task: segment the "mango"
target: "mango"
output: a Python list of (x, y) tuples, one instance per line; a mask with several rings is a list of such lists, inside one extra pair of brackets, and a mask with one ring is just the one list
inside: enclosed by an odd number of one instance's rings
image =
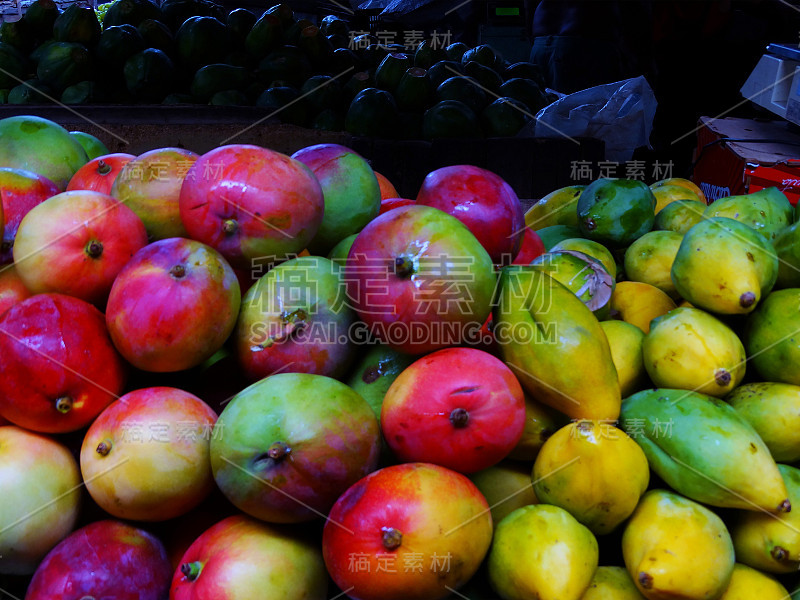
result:
[(780, 231), (772, 242), (779, 260), (778, 272), (776, 284), (776, 288), (783, 288), (800, 287), (800, 222), (796, 222)]
[(738, 387), (724, 399), (753, 426), (768, 448), (775, 462), (793, 463), (800, 460), (800, 386), (773, 382), (747, 384)]
[(484, 496), (489, 504), (492, 521), (495, 527), (509, 514), (518, 508), (539, 503), (533, 488), (530, 476), (530, 466), (523, 463), (511, 461), (502, 461), (501, 463), (469, 475), (470, 479)]
[(734, 550), (731, 538), (722, 520), (710, 510), (699, 504), (667, 490), (654, 489), (644, 495), (624, 530), (622, 540), (623, 557), (627, 569), (640, 592), (649, 600), (717, 600), (730, 583), (734, 567)]
[(675, 300), (679, 295), (671, 278), (671, 268), (681, 243), (683, 235), (670, 231), (650, 231), (632, 243), (627, 249), (624, 256), (624, 268), (626, 275), (629, 280), (647, 283), (660, 289)]
[(609, 342), (613, 360), (619, 379), (622, 397), (626, 397), (649, 386), (649, 379), (644, 366), (642, 348), (645, 335), (643, 331), (634, 325), (618, 320), (601, 321), (601, 325)]
[(584, 237), (615, 247), (625, 247), (652, 229), (655, 218), (656, 199), (648, 186), (641, 181), (632, 179), (601, 178), (588, 185), (579, 197), (577, 206), (578, 218), (578, 227)]
[(548, 275), (529, 266), (510, 266), (502, 269), (499, 278), (499, 295), (493, 311), (494, 333), (499, 345), (501, 357), (517, 376), (522, 386), (535, 399), (575, 419), (615, 420), (618, 416), (621, 397), (619, 383), (608, 342), (598, 320), (589, 308), (566, 287)]
[(670, 185), (675, 185), (683, 187), (688, 190), (693, 194), (702, 202), (706, 204), (707, 200), (703, 192), (700, 187), (690, 180), (688, 179), (676, 177), (671, 177), (655, 182), (650, 185), (651, 190), (654, 190), (661, 186)]
[(630, 575), (625, 568), (616, 566), (599, 566), (588, 589), (581, 598), (581, 600), (646, 600), (637, 589)]
[(564, 415), (547, 406), (533, 400), (529, 394), (525, 393), (525, 424), (522, 437), (513, 450), (509, 453), (508, 458), (521, 461), (534, 461), (545, 441), (562, 426), (566, 419)]
[[(756, 569), (773, 573), (787, 573), (797, 571), (800, 567), (800, 511), (795, 510), (778, 516), (768, 513), (750, 511), (740, 514), (730, 529), (736, 554), (738, 561)], [(795, 506), (800, 506), (800, 470), (787, 465), (777, 465), (789, 494), (789, 501)]]
[(620, 281), (616, 285), (610, 301), (610, 313), (613, 318), (617, 318), (636, 326), (645, 333), (649, 333), (651, 320), (676, 308), (675, 302), (665, 293), (656, 287), (646, 283), (627, 281)]
[(559, 242), (552, 247), (550, 251), (571, 250), (583, 253), (601, 262), (613, 279), (616, 279), (617, 273), (617, 266), (613, 255), (606, 247), (599, 243), (585, 238), (568, 238)]
[(785, 587), (774, 578), (748, 566), (737, 562), (734, 566), (733, 573), (728, 587), (719, 600), (752, 600), (756, 598), (760, 600), (789, 600), (789, 595)]
[(677, 492), (695, 501), (718, 507), (743, 509), (752, 511), (783, 512), (791, 509), (786, 487), (777, 466), (768, 449), (755, 430), (739, 413), (724, 401), (691, 391), (658, 388), (637, 393), (623, 400), (621, 415), (622, 428), (641, 446), (654, 473)]
[(648, 375), (656, 387), (686, 389), (721, 398), (732, 391), (741, 381), (745, 374), (746, 358), (744, 346), (737, 335), (726, 325), (705, 311), (695, 308), (677, 308), (653, 320), (650, 329), (643, 342), (643, 359)]
[(525, 225), (536, 231), (555, 225), (565, 225), (577, 227), (577, 201), (586, 185), (574, 185), (561, 188), (549, 193), (528, 209), (525, 214)]
[(561, 507), (567, 511), (596, 535), (603, 535), (610, 532), (631, 515), (649, 483), (649, 469), (647, 459), (641, 448), (625, 433), (608, 422), (581, 420), (565, 426), (547, 440), (538, 455), (532, 471), (533, 487), (541, 502)]
[(761, 298), (769, 293), (777, 278), (778, 260), (771, 243), (750, 227), (727, 217), (715, 217), (703, 220), (690, 229), (684, 236), (671, 270), (671, 276), (679, 295), (696, 306), (717, 314), (746, 314), (754, 310)]
[(655, 214), (658, 215), (660, 211), (667, 207), (670, 203), (680, 200), (684, 200), (699, 201), (698, 195), (683, 186), (672, 184), (666, 184), (656, 187), (651, 186), (651, 190), (656, 199), (656, 203)]
[(544, 504), (538, 504), (519, 508), (508, 515), (497, 526), (487, 561), (488, 578), (492, 587), (503, 600), (579, 600), (589, 586), (598, 566), (599, 554), (597, 542), (593, 534), (566, 511), (558, 507)]
[(748, 319), (745, 328), (743, 339), (750, 361), (764, 380), (769, 381), (800, 385), (800, 309), (800, 288), (791, 288), (772, 292)]
[(707, 205), (703, 202), (692, 200), (676, 200), (665, 207), (655, 215), (654, 230), (669, 230), (683, 235), (693, 226), (704, 218), (703, 214)]
[(752, 228), (769, 241), (774, 240), (778, 233), (794, 221), (793, 207), (786, 196), (775, 187), (771, 187), (746, 195), (729, 196), (718, 200), (709, 205), (705, 210), (704, 215), (708, 217), (725, 217), (734, 219)]
[(580, 232), (577, 227), (566, 225), (553, 225), (535, 231), (539, 236), (547, 251), (551, 250), (556, 244), (563, 240), (573, 238), (580, 237)]
[(583, 253), (571, 250), (551, 251), (539, 256), (530, 262), (530, 266), (549, 275), (574, 292), (600, 320), (604, 318), (609, 314), (609, 303), (615, 285), (615, 281), (599, 261)]

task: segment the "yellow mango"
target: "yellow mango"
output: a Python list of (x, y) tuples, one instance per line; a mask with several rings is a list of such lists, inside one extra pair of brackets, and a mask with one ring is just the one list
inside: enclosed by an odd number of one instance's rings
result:
[(565, 423), (566, 417), (557, 411), (534, 400), (529, 394), (525, 393), (525, 424), (522, 437), (514, 448), (509, 454), (508, 458), (516, 460), (533, 462), (545, 441)]
[(599, 261), (612, 277), (612, 279), (616, 279), (617, 271), (617, 266), (613, 255), (610, 250), (598, 242), (583, 238), (567, 238), (554, 245), (550, 250), (554, 252), (560, 250), (569, 250), (581, 252)]
[(617, 283), (610, 300), (610, 308), (612, 316), (639, 327), (644, 333), (648, 333), (650, 328), (650, 322), (655, 318), (668, 312), (676, 307), (675, 302), (666, 294), (655, 286), (645, 283), (630, 281), (623, 281)]
[(532, 485), (530, 474), (531, 469), (528, 463), (505, 460), (498, 464), (468, 476), (486, 499), (489, 505), (493, 523), (495, 528), (503, 518), (518, 508), (529, 505), (539, 503)]
[(608, 422), (581, 420), (563, 427), (545, 442), (534, 464), (532, 475), (534, 489), (540, 501), (563, 508), (597, 535), (607, 534), (630, 516), (649, 483), (649, 468), (646, 456), (638, 444), (624, 432)]
[(676, 200), (700, 200), (695, 193), (683, 186), (672, 184), (664, 184), (654, 188), (651, 185), (651, 190), (656, 199), (656, 203), (655, 214), (657, 214), (664, 208)]
[(673, 299), (677, 299), (679, 295), (671, 278), (671, 269), (681, 243), (682, 235), (672, 231), (650, 231), (632, 243), (625, 252), (624, 259), (624, 267), (627, 278), (632, 281), (647, 283), (656, 287), (663, 291)]
[(580, 600), (645, 600), (644, 596), (639, 592), (629, 574), (624, 568), (615, 566), (599, 566), (589, 587)]
[(683, 187), (705, 204), (707, 204), (707, 200), (703, 192), (700, 187), (690, 180), (683, 178), (673, 177), (657, 181), (650, 185), (651, 191), (667, 185), (674, 185)]
[(721, 519), (714, 513), (700, 504), (667, 490), (655, 489), (645, 494), (625, 527), (622, 538), (623, 557), (627, 569), (640, 592), (649, 600), (717, 600), (730, 583), (734, 565), (734, 550), (730, 535)]
[(618, 320), (609, 320), (600, 322), (608, 340), (614, 364), (617, 371), (622, 397), (626, 397), (648, 386), (649, 380), (644, 366), (642, 348), (645, 335), (643, 331), (634, 325)]
[(599, 553), (597, 541), (593, 534), (566, 511), (558, 507), (544, 504), (537, 504), (519, 508), (508, 515), (497, 526), (487, 561), (488, 578), (493, 589), (504, 600), (579, 600), (590, 584), (598, 565)]
[(789, 600), (789, 595), (785, 587), (775, 579), (757, 570), (736, 562), (730, 584), (719, 600)]
[(558, 189), (544, 196), (525, 213), (525, 220), (526, 226), (534, 230), (556, 225), (566, 225), (577, 227), (577, 201), (586, 185), (575, 185)]

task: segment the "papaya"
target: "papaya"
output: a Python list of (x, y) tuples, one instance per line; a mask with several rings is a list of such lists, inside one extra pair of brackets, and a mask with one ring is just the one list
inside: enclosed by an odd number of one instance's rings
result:
[(776, 288), (795, 288), (800, 287), (800, 222), (796, 222), (791, 225), (779, 231), (773, 241), (773, 245), (779, 261)]
[(6, 89), (0, 89), (0, 104), (7, 104), (8, 102), (8, 98), (10, 90)]
[(325, 109), (332, 109), (337, 110), (341, 108), (343, 103), (343, 98), (341, 86), (338, 80), (326, 75), (316, 75), (307, 79), (300, 89), (301, 94), (304, 96), (311, 112), (318, 113)]
[(675, 201), (684, 200), (700, 201), (698, 195), (684, 186), (673, 184), (666, 184), (653, 187), (651, 185), (651, 190), (656, 200), (655, 214), (658, 216), (659, 212)]
[(676, 308), (675, 302), (660, 289), (647, 283), (628, 281), (620, 281), (616, 285), (610, 301), (611, 316), (636, 326), (645, 333), (650, 332), (651, 323), (654, 319)]
[(226, 20), (226, 26), (228, 30), (230, 40), (239, 48), (245, 48), (245, 41), (258, 19), (254, 13), (245, 8), (237, 8), (228, 13)]
[(481, 88), (493, 93), (497, 92), (503, 83), (503, 78), (495, 70), (476, 61), (469, 61), (464, 66), (464, 72), (466, 76), (471, 78), (476, 81)]
[(391, 94), (386, 91), (375, 88), (365, 88), (356, 94), (349, 106), (345, 118), (345, 130), (352, 134), (383, 138), (391, 138), (397, 135), (396, 125), (398, 120), (398, 110), (394, 99)]
[(532, 486), (530, 468), (525, 464), (506, 460), (486, 469), (470, 474), (469, 478), (484, 496), (489, 504), (492, 521), (495, 528), (508, 514), (521, 507), (537, 504), (538, 500)]
[(653, 472), (678, 493), (698, 502), (718, 507), (773, 513), (788, 512), (791, 508), (787, 490), (777, 466), (768, 449), (755, 430), (736, 410), (722, 400), (693, 391), (659, 388), (639, 392), (623, 400), (621, 412), (622, 427), (643, 449)]
[[(346, 47), (341, 47), (334, 50), (331, 60), (330, 71), (336, 75), (354, 70), (358, 71), (362, 66), (359, 57), (353, 51)], [(343, 81), (347, 81), (346, 77)]]
[(461, 63), (463, 56), (469, 48), (465, 43), (461, 42), (454, 42), (446, 47), (445, 49), (446, 60)]
[(161, 102), (172, 90), (175, 79), (175, 69), (173, 63), (165, 53), (160, 50), (149, 48), (130, 57), (126, 62), (123, 69), (127, 89), (138, 100), (148, 102)]
[(452, 100), (461, 102), (470, 108), (474, 114), (480, 114), (487, 103), (487, 95), (475, 81), (465, 76), (455, 76), (447, 79), (436, 88), (436, 98), (437, 102)]
[(78, 43), (90, 48), (95, 46), (99, 40), (101, 33), (101, 26), (93, 9), (88, 7), (76, 4), (72, 4), (63, 11), (56, 19), (53, 25), (53, 36), (56, 41)]
[[(778, 516), (768, 513), (749, 511), (738, 514), (730, 528), (737, 560), (753, 568), (772, 573), (785, 573), (796, 572), (800, 567), (800, 513), (795, 510)], [(788, 491), (789, 502), (800, 507), (800, 469), (781, 464), (777, 466)]]
[(596, 535), (609, 534), (632, 514), (649, 483), (649, 469), (647, 459), (641, 448), (627, 434), (608, 422), (581, 420), (564, 426), (546, 441), (538, 454), (532, 471), (533, 487), (538, 499), (542, 502), (563, 508)]
[(225, 24), (221, 21), (213, 17), (203, 17), (197, 16), (186, 19), (176, 32), (174, 38), (176, 53), (176, 60), (186, 68), (194, 70), (209, 64), (220, 63), (231, 49), (227, 39), (227, 32)]
[(672, 266), (671, 277), (679, 295), (695, 306), (719, 314), (747, 314), (754, 310), (762, 297), (769, 293), (777, 279), (778, 259), (772, 244), (750, 227), (738, 221), (725, 217), (714, 217), (705, 219), (692, 227), (684, 236)]
[(773, 241), (781, 230), (793, 222), (793, 207), (784, 194), (775, 187), (770, 187), (748, 195), (729, 196), (718, 200), (709, 205), (704, 211), (704, 215), (708, 217), (725, 217), (734, 219), (754, 229), (762, 235), (769, 241)]
[(645, 336), (644, 332), (634, 325), (618, 320), (607, 320), (600, 323), (608, 341), (620, 384), (621, 393), (622, 397), (626, 397), (649, 386), (649, 380), (644, 364), (642, 349)]
[(651, 230), (655, 219), (654, 212), (656, 201), (649, 187), (641, 181), (633, 179), (601, 178), (587, 185), (577, 201), (578, 226), (584, 237), (615, 247), (625, 247)]
[(209, 105), (220, 106), (242, 106), (251, 104), (251, 103), (246, 94), (240, 90), (234, 89), (232, 90), (224, 90), (215, 92), (209, 100)]
[(754, 598), (761, 600), (789, 600), (789, 595), (785, 587), (774, 578), (758, 570), (737, 562), (734, 566), (733, 573), (729, 585), (719, 600), (750, 600)]
[(51, 46), (46, 54), (40, 58), (36, 71), (37, 78), (59, 94), (67, 87), (92, 77), (93, 67), (91, 55), (87, 49), (81, 44), (65, 42), (57, 42)]
[(703, 214), (706, 207), (705, 203), (694, 200), (675, 200), (658, 212), (655, 217), (654, 226), (654, 230), (666, 230), (673, 231), (682, 235), (686, 233), (689, 229), (704, 218)]
[(508, 266), (500, 271), (498, 300), (493, 311), (494, 333), (498, 341), (503, 359), (518, 377), (524, 389), (539, 401), (573, 418), (602, 420), (618, 418), (621, 397), (619, 383), (607, 339), (595, 315), (573, 292), (550, 276), (529, 266)]
[(677, 308), (653, 320), (643, 343), (643, 358), (648, 375), (656, 387), (686, 389), (721, 398), (731, 392), (741, 381), (745, 375), (746, 359), (744, 346), (737, 335), (726, 325), (710, 314), (697, 308)]
[(579, 230), (575, 227), (567, 225), (554, 225), (535, 230), (544, 245), (545, 249), (549, 251), (558, 243), (566, 239), (575, 238), (581, 235)]
[(347, 81), (343, 87), (343, 100), (350, 104), (358, 93), (370, 87), (371, 80), (369, 74), (363, 71), (360, 71), (353, 74)]
[(422, 111), (429, 105), (432, 94), (430, 82), (427, 76), (427, 72), (423, 68), (415, 67), (410, 67), (403, 75), (397, 85), (394, 96), (399, 109), (405, 111)]
[(561, 508), (545, 504), (535, 504), (518, 508), (506, 516), (496, 527), (492, 544), (487, 559), (487, 574), (491, 586), (503, 600), (529, 600), (533, 598), (540, 600), (578, 600), (588, 588), (598, 566), (599, 554), (597, 541), (590, 530)]
[(375, 73), (375, 81), (376, 87), (393, 93), (396, 89), (405, 72), (412, 66), (411, 60), (407, 55), (399, 53), (388, 53), (380, 63)]
[(321, 111), (313, 118), (310, 127), (314, 129), (326, 131), (344, 131), (344, 117), (342, 113), (333, 109), (328, 108)]
[(3, 21), (0, 25), (0, 41), (13, 47), (22, 53), (27, 53), (32, 50), (36, 42), (33, 29), (24, 17), (16, 21)]
[(0, 88), (9, 89), (19, 84), (21, 80), (25, 78), (29, 68), (29, 63), (25, 56), (14, 47), (4, 41), (0, 41)]
[(392, 53), (392, 50), (387, 45), (376, 42), (368, 45), (361, 53), (361, 57), (367, 67), (375, 71), (388, 54)]
[(705, 204), (707, 204), (707, 200), (703, 192), (700, 187), (690, 180), (688, 179), (676, 177), (672, 177), (657, 181), (650, 185), (651, 189), (655, 189), (661, 186), (670, 185), (675, 185), (683, 187), (688, 190), (693, 194), (696, 195), (699, 200)]
[(163, 23), (155, 19), (143, 19), (138, 26), (137, 30), (142, 37), (146, 47), (158, 49), (170, 56), (174, 55), (174, 38), (168, 27)]
[(800, 288), (790, 288), (771, 292), (763, 302), (747, 319), (744, 334), (744, 344), (751, 363), (764, 380), (768, 381), (800, 385), (800, 370), (797, 366), (800, 362), (800, 313)]
[[(283, 29), (282, 41), (284, 45), (299, 46), (300, 38), (302, 31), (311, 25), (315, 27), (312, 21), (306, 18), (302, 18), (295, 21), (291, 24)], [(327, 42), (326, 37), (325, 40)]]
[(56, 93), (51, 87), (37, 79), (30, 79), (11, 88), (8, 93), (7, 104), (40, 104), (49, 103)]
[(349, 34), (349, 27), (346, 21), (335, 15), (327, 15), (320, 21), (320, 27), (324, 35), (328, 36), (336, 34), (337, 35), (341, 35), (347, 37)]
[(248, 84), (249, 74), (245, 68), (222, 64), (212, 64), (199, 68), (193, 78), (190, 89), (191, 94), (201, 100), (207, 102), (215, 93), (227, 90), (242, 89)]
[(445, 53), (443, 48), (435, 47), (431, 44), (431, 41), (426, 39), (421, 42), (417, 47), (415, 51), (413, 60), (414, 66), (427, 70), (436, 63), (442, 60), (445, 60)]
[(630, 575), (625, 568), (616, 566), (599, 566), (588, 588), (580, 600), (646, 600), (637, 589)]
[(627, 569), (640, 592), (649, 599), (717, 600), (729, 585), (734, 569), (735, 557), (731, 537), (722, 520), (710, 510), (699, 504), (667, 490), (653, 488), (644, 495), (623, 532), (622, 541), (623, 558)]
[(577, 202), (587, 185), (573, 185), (557, 189), (544, 196), (525, 213), (525, 225), (537, 231), (553, 225), (566, 225), (576, 228), (578, 224), (577, 209)]
[(177, 31), (179, 28), (188, 18), (201, 16), (206, 17), (211, 17), (223, 20), (225, 17), (221, 6), (215, 2), (208, 0), (164, 0), (161, 3), (161, 16), (148, 15), (146, 18), (153, 18), (161, 21), (173, 32)]
[(530, 120), (530, 110), (520, 102), (512, 98), (501, 97), (496, 99), (486, 106), (481, 113), (481, 123), (486, 137), (508, 137), (515, 136)]
[(583, 238), (567, 238), (556, 243), (550, 250), (555, 252), (561, 250), (570, 250), (583, 253), (600, 262), (613, 279), (616, 279), (617, 271), (616, 263), (612, 254), (606, 247), (597, 242)]
[(127, 25), (113, 26), (104, 29), (99, 40), (96, 53), (99, 62), (116, 70), (121, 70), (128, 58), (137, 53), (142, 51), (147, 47), (141, 34), (135, 26)]
[(521, 102), (529, 108), (531, 114), (535, 115), (538, 111), (549, 103), (542, 89), (533, 81), (529, 79), (513, 78), (505, 81), (499, 88), (497, 92), (499, 96), (510, 97), (515, 99)]
[(484, 44), (467, 49), (462, 55), (461, 60), (462, 64), (466, 65), (469, 62), (473, 61), (490, 68), (494, 67), (497, 61), (497, 57), (495, 52), (491, 46)]
[[(562, 414), (549, 407), (534, 400), (530, 395), (525, 393), (525, 424), (522, 437), (508, 456), (509, 459), (529, 462), (534, 461), (545, 441), (566, 423), (566, 417)], [(528, 467), (528, 476), (531, 471)]]
[(128, 24), (137, 27), (145, 19), (162, 19), (162, 14), (161, 9), (156, 3), (151, 0), (117, 0), (110, 6), (103, 19), (103, 26), (107, 27)]
[(39, 40), (46, 40), (52, 37), (54, 23), (61, 11), (56, 3), (52, 0), (34, 0), (27, 8), (23, 17), (25, 21), (30, 27), (35, 37)]
[(282, 39), (282, 29), (281, 22), (277, 15), (266, 12), (260, 17), (252, 27), (245, 39), (245, 47), (249, 53), (258, 59), (262, 59), (279, 46)]
[(86, 80), (69, 86), (63, 90), (60, 100), (63, 104), (86, 104), (103, 102), (105, 98), (101, 85), (94, 81)]
[(308, 109), (306, 104), (300, 97), (299, 91), (294, 88), (286, 86), (276, 86), (266, 89), (257, 99), (255, 105), (269, 110), (269, 115), (274, 115), (283, 122), (289, 123), (300, 126), (305, 126), (309, 118)]
[(531, 267), (546, 273), (561, 283), (569, 289), (601, 320), (607, 316), (610, 309), (609, 305), (615, 282), (600, 261), (580, 252), (572, 250), (552, 250), (537, 257), (529, 263)]
[(540, 66), (526, 61), (522, 61), (511, 64), (504, 69), (503, 76), (505, 80), (516, 78), (529, 79), (534, 81), (541, 89), (545, 89), (547, 85), (543, 72)]
[(436, 62), (428, 70), (428, 76), (434, 89), (438, 88), (438, 86), (446, 80), (452, 77), (462, 75), (464, 74), (464, 68), (460, 63), (447, 60)]
[(302, 50), (310, 62), (313, 68), (319, 70), (324, 70), (328, 68), (332, 62), (334, 49), (330, 41), (320, 32), (319, 28), (314, 25), (310, 25), (305, 27), (300, 31), (297, 42), (298, 47)]
[(428, 140), (446, 138), (482, 138), (482, 132), (475, 112), (462, 102), (455, 100), (445, 100), (436, 103), (423, 114), (423, 137)]
[(162, 104), (168, 105), (191, 104), (198, 104), (197, 100), (190, 94), (178, 93), (170, 93), (163, 99)]
[(651, 231), (636, 240), (626, 249), (624, 257), (624, 268), (626, 276), (629, 280), (647, 283), (659, 288), (672, 298), (677, 299), (679, 295), (671, 278), (671, 268), (681, 243), (683, 236), (671, 231)]
[(289, 27), (296, 22), (296, 19), (292, 7), (286, 3), (280, 3), (271, 7), (267, 10), (267, 14), (272, 14), (278, 17), (282, 27), (285, 29)]
[(46, 55), (50, 48), (59, 42), (53, 39), (49, 39), (38, 46), (30, 53), (29, 58), (33, 63), (38, 63), (42, 57)]
[(306, 56), (295, 46), (285, 46), (279, 49), (269, 53), (264, 59), (260, 61), (255, 73), (257, 78), (265, 85), (270, 85), (275, 81), (285, 81), (298, 89), (312, 73), (312, 67)]
[(753, 426), (768, 448), (774, 460), (778, 462), (793, 463), (800, 461), (800, 386), (791, 384), (771, 382), (761, 382), (742, 385), (733, 390), (725, 399), (743, 417)]

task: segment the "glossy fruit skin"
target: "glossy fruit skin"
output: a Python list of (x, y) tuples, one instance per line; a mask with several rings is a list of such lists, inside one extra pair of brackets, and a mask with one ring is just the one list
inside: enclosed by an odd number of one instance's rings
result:
[(252, 145), (227, 145), (215, 149), (201, 156), (187, 174), (180, 196), (180, 216), (190, 236), (215, 248), (236, 268), (251, 269), (255, 260), (283, 260), (305, 249), (321, 225), (325, 206), (322, 189), (312, 171), (300, 162), (280, 153)]
[(3, 490), (3, 501), (0, 505), (0, 522), (4, 523), (0, 537), (0, 574), (31, 574), (48, 551), (71, 532), (78, 518), (81, 497), (79, 491), (81, 479), (77, 463), (67, 448), (51, 438), (12, 426), (1, 426), (0, 431), (0, 485)]
[(487, 251), (495, 264), (510, 263), (519, 251), (525, 226), (524, 215), (521, 203), (512, 188), (503, 179), (491, 172), (471, 165), (458, 165), (438, 169), (427, 175), (416, 198), (417, 204), (438, 208), (459, 219), (465, 224)]
[(520, 265), (525, 265), (529, 264), (538, 257), (545, 253), (546, 251), (543, 241), (533, 229), (529, 227), (525, 227), (523, 234), (523, 238), (518, 252), (511, 264)]
[(202, 243), (184, 238), (171, 238), (152, 243), (139, 251), (118, 274), (110, 293), (106, 313), (106, 320), (113, 343), (127, 360), (139, 369), (156, 372), (178, 371), (196, 366), (213, 355), (223, 344), (233, 330), (241, 302), (239, 283), (233, 270), (219, 253)]
[[(240, 514), (224, 519), (203, 532), (187, 550), (181, 559), (181, 566), (174, 572), (170, 592), (170, 600), (258, 600), (268, 596), (285, 600), (325, 600), (328, 580), (319, 546), (298, 533), (296, 529), (264, 523)], [(199, 566), (199, 574), (186, 576), (182, 570), (193, 564)]]
[(124, 389), (126, 365), (113, 347), (101, 312), (87, 302), (61, 294), (38, 294), (13, 306), (0, 317), (0, 354), (3, 358), (3, 367), (0, 371), (0, 414), (11, 422), (31, 430), (49, 433), (60, 433), (74, 431), (89, 424)]
[(492, 532), (492, 520), (487, 502), (475, 485), (462, 475), (446, 468), (424, 463), (405, 463), (376, 471), (350, 487), (336, 502), (323, 529), (323, 553), (329, 573), (340, 589), (349, 589), (348, 596), (356, 600), (439, 600), (460, 587), (474, 575), (489, 548)]
[(194, 395), (175, 388), (152, 387), (135, 390), (126, 394), (106, 408), (93, 422), (86, 434), (81, 449), (81, 469), (88, 490), (94, 500), (107, 512), (117, 518), (145, 521), (162, 521), (185, 514), (204, 499), (214, 487), (209, 460), (209, 445), (217, 415), (207, 404)]
[(91, 160), (79, 169), (72, 177), (67, 187), (67, 191), (80, 190), (90, 190), (110, 194), (115, 180), (126, 164), (137, 157), (133, 154), (121, 153), (114, 153), (100, 156)]
[(76, 297), (101, 307), (104, 305), (116, 276), (136, 252), (147, 245), (147, 234), (143, 223), (133, 211), (106, 194), (90, 191), (72, 191), (56, 195), (33, 208), (20, 223), (14, 245), (14, 254), (17, 271), (28, 289), (35, 293), (57, 292)]
[(394, 197), (392, 198), (387, 198), (382, 200), (380, 206), (379, 215), (398, 207), (412, 205), (416, 203), (416, 200), (401, 198)]
[(19, 276), (14, 265), (7, 265), (4, 267), (0, 267), (0, 316), (12, 306), (26, 299), (32, 295), (30, 291), (25, 286), (22, 280)]
[(471, 348), (448, 348), (424, 356), (403, 371), (388, 390), (382, 405), (381, 426), (385, 439), (396, 456), (403, 462), (426, 462), (440, 465), (462, 473), (472, 473), (492, 466), (507, 456), (521, 438), (525, 424), (525, 402), (522, 388), (511, 370), (497, 358), (483, 351)]
[(5, 264), (13, 262), (13, 244), (19, 224), (25, 215), (34, 207), (60, 191), (54, 183), (45, 177), (32, 172), (20, 169), (0, 168), (0, 198), (2, 202), (5, 224), (0, 252), (0, 264)]
[(114, 600), (163, 600), (167, 598), (172, 571), (165, 549), (161, 541), (148, 532), (116, 520), (102, 520), (90, 524), (74, 532), (54, 548), (42, 561), (32, 579), (25, 600), (77, 600), (86, 596)]

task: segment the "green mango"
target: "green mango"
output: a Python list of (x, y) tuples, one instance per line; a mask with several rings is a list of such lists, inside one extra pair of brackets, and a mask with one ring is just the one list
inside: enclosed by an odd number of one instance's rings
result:
[(673, 201), (656, 214), (654, 225), (654, 230), (666, 230), (673, 231), (682, 235), (686, 233), (689, 229), (704, 218), (704, 212), (707, 206), (704, 202), (686, 199)]
[(621, 416), (622, 428), (643, 448), (652, 470), (672, 488), (688, 498), (711, 506), (770, 512), (787, 512), (791, 509), (787, 490), (776, 464), (757, 432), (740, 414), (724, 401), (692, 391), (657, 388), (636, 393), (622, 401)]
[(580, 252), (600, 262), (612, 278), (616, 280), (617, 272), (617, 266), (613, 254), (604, 246), (597, 242), (583, 238), (567, 238), (557, 243), (549, 250), (553, 252), (563, 250), (570, 250)]
[(529, 266), (546, 273), (567, 287), (591, 309), (600, 321), (606, 318), (610, 311), (610, 299), (616, 283), (601, 262), (581, 252), (570, 250), (560, 250), (547, 252), (534, 259)]
[(399, 353), (386, 345), (379, 344), (371, 347), (363, 353), (360, 360), (353, 367), (344, 382), (355, 391), (359, 393), (370, 406), (378, 419), (380, 419), (382, 403), (387, 391), (399, 374), (415, 360), (413, 356)]
[(632, 179), (602, 178), (590, 183), (579, 197), (577, 205), (578, 219), (578, 226), (583, 236), (614, 247), (625, 247), (652, 229), (655, 219), (656, 199), (649, 187), (642, 181)]
[(579, 238), (581, 235), (580, 231), (575, 227), (567, 225), (554, 225), (545, 227), (536, 231), (543, 243), (546, 250), (550, 251), (555, 245), (563, 240), (573, 238)]
[(736, 411), (752, 425), (769, 449), (775, 461), (789, 463), (800, 461), (800, 386), (773, 382), (743, 384), (735, 389), (725, 399)]
[(773, 242), (779, 261), (778, 271), (776, 287), (783, 288), (800, 287), (800, 222), (797, 222), (779, 231)]
[[(800, 511), (794, 510), (786, 514), (777, 516), (767, 513), (749, 511), (740, 515), (730, 528), (731, 535), (736, 553), (737, 561), (759, 570), (774, 573), (785, 573), (796, 572), (800, 567)], [(789, 501), (795, 506), (800, 506), (800, 469), (785, 465), (777, 465), (789, 494)]]
[(714, 202), (705, 208), (704, 215), (708, 217), (726, 217), (734, 219), (753, 228), (770, 241), (774, 240), (780, 230), (786, 227), (793, 222), (793, 207), (784, 194), (775, 187), (770, 187), (751, 194), (725, 197)]
[(499, 295), (493, 311), (494, 333), (499, 345), (501, 356), (514, 372), (525, 389), (538, 400), (573, 418), (601, 420), (617, 418), (621, 399), (620, 388), (608, 341), (595, 315), (573, 292), (553, 278), (531, 266), (510, 266), (502, 269), (499, 278)]
[(800, 288), (790, 288), (770, 293), (748, 319), (743, 337), (746, 350), (754, 367), (763, 378), (768, 381), (800, 385), (800, 309)]
[(671, 277), (677, 292), (694, 306), (719, 314), (745, 314), (753, 311), (762, 297), (769, 293), (776, 281), (778, 270), (778, 259), (772, 244), (750, 227), (738, 221), (725, 217), (706, 218), (694, 226), (685, 234), (671, 268)]

